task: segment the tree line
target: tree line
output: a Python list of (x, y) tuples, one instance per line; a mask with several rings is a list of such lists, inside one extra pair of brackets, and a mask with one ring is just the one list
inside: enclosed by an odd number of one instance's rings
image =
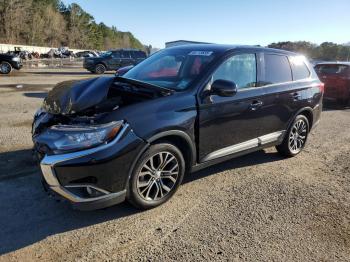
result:
[(350, 61), (350, 45), (342, 45), (330, 42), (325, 42), (319, 45), (310, 42), (302, 41), (292, 42), (289, 41), (285, 42), (272, 43), (267, 47), (281, 49), (297, 52), (303, 54), (309, 58), (314, 60), (333, 61), (331, 60), (346, 61)]
[(56, 47), (63, 46), (69, 46), (69, 48), (106, 50), (114, 48), (136, 48), (143, 49), (144, 47), (140, 41), (134, 37), (132, 33), (119, 31), (115, 26), (111, 27), (107, 26), (103, 23), (96, 23), (93, 16), (83, 10), (79, 5), (74, 3), (67, 6), (59, 0), (0, 0), (0, 43)]
[[(121, 32), (115, 26), (110, 27), (102, 23), (96, 23), (94, 17), (85, 11), (77, 4), (66, 5), (60, 0), (0, 0), (0, 43), (17, 44), (57, 47), (62, 46), (67, 46), (78, 49), (89, 49), (106, 50), (114, 48), (133, 48), (146, 49), (139, 40), (134, 37), (132, 33), (128, 32)], [(312, 59), (319, 60), (350, 60), (350, 46), (337, 44), (330, 42), (325, 42), (319, 45), (310, 42), (302, 41), (292, 42), (289, 41), (285, 42), (271, 43), (268, 47), (288, 50), (301, 53)]]

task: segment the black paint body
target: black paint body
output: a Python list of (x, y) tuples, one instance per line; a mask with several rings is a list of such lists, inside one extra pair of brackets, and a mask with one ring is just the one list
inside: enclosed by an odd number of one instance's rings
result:
[[(117, 192), (126, 188), (128, 179), (139, 156), (148, 148), (150, 144), (160, 140), (167, 140), (178, 145), (185, 154), (187, 169), (192, 171), (244, 154), (269, 146), (277, 145), (281, 140), (251, 149), (210, 160), (206, 158), (212, 152), (259, 137), (279, 131), (286, 131), (297, 114), (304, 113), (309, 119), (311, 127), (318, 122), (322, 108), (322, 93), (318, 87), (320, 81), (310, 65), (310, 77), (305, 80), (241, 89), (233, 97), (223, 97), (205, 94), (203, 90), (208, 86), (210, 78), (214, 71), (226, 58), (238, 53), (254, 53), (258, 58), (266, 53), (274, 53), (289, 56), (296, 54), (284, 51), (254, 47), (214, 45), (197, 45), (196, 50), (214, 51), (219, 55), (211, 64), (187, 90), (122, 107), (103, 116), (98, 122), (102, 123), (123, 120), (130, 125), (130, 129), (127, 133), (115, 147), (87, 156), (60, 163), (55, 169), (58, 178), (61, 184), (65, 185), (73, 183), (82, 179), (89, 179), (98, 186), (112, 192)], [(257, 83), (261, 76), (261, 66), (257, 58)], [(183, 46), (178, 48), (185, 48), (192, 50), (194, 46)]]
[(119, 50), (112, 50), (111, 55), (107, 56), (93, 57), (84, 58), (83, 67), (90, 71), (94, 71), (97, 64), (103, 64), (106, 68), (106, 70), (116, 70), (120, 68), (132, 65), (136, 65), (146, 58), (146, 53), (140, 50), (128, 49), (121, 49)]
[(16, 57), (17, 56), (6, 54), (0, 54), (0, 63), (2, 62), (6, 62), (10, 63), (12, 67), (18, 70), (20, 70), (21, 69), (23, 65), (21, 60), (19, 61), (13, 61), (12, 59)]

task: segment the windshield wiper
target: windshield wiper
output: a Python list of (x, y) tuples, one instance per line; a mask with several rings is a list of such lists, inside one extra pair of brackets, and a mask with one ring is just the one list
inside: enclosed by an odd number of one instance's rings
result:
[(114, 78), (118, 81), (132, 84), (137, 85), (144, 87), (150, 88), (157, 91), (162, 93), (163, 94), (169, 95), (175, 92), (176, 91), (167, 88), (152, 84), (143, 81), (127, 78), (119, 76), (117, 76)]

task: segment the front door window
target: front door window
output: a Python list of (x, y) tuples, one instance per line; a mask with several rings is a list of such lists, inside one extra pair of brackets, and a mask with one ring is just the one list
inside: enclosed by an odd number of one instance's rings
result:
[(256, 86), (257, 76), (256, 63), (256, 59), (255, 54), (240, 54), (231, 57), (221, 64), (218, 68), (213, 75), (213, 81), (220, 79), (223, 80), (227, 80), (235, 83), (238, 89), (247, 88)]

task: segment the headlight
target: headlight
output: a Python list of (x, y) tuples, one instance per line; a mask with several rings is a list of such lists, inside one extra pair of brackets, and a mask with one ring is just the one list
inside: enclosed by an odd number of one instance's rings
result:
[(20, 58), (18, 57), (14, 57), (13, 56), (12, 61), (19, 62), (20, 62)]
[(52, 141), (51, 149), (55, 151), (75, 151), (84, 149), (94, 147), (101, 144), (107, 143), (113, 139), (118, 133), (122, 126), (122, 121), (117, 121), (106, 124), (86, 126), (87, 125), (56, 125), (49, 128), (45, 136)]

